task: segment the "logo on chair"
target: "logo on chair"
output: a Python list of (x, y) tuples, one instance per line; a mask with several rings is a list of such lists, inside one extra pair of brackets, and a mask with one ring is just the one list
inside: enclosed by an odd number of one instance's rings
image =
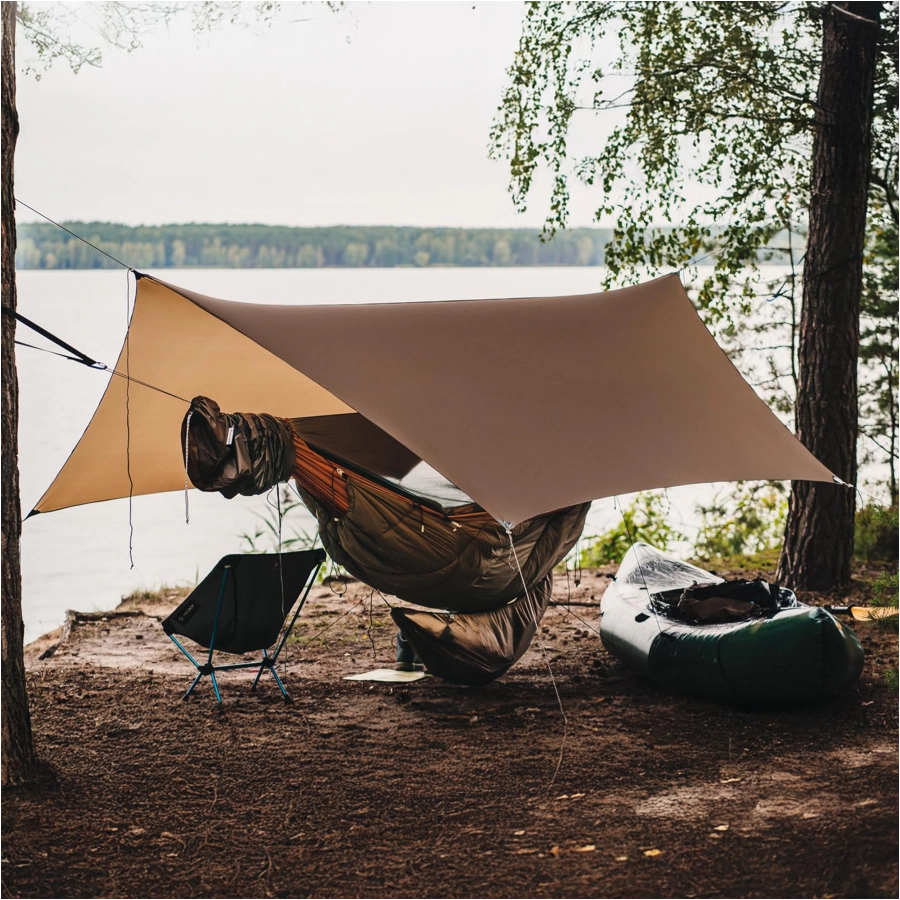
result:
[(196, 611), (199, 607), (196, 602), (192, 602), (180, 613), (176, 616), (176, 620), (183, 625)]

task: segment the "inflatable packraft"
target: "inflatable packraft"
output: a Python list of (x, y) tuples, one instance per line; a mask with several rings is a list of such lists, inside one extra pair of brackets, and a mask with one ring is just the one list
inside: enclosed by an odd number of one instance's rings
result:
[(660, 684), (682, 692), (753, 705), (778, 706), (808, 703), (832, 698), (849, 690), (860, 676), (864, 654), (855, 633), (824, 609), (800, 603), (791, 591), (761, 582), (728, 582), (707, 571), (671, 557), (646, 544), (637, 543), (625, 554), (616, 577), (601, 600), (601, 638), (607, 650), (632, 668)]

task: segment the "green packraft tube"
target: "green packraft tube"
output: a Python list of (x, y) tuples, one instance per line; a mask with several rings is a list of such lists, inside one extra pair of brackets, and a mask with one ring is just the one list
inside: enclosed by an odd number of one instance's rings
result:
[(752, 618), (720, 624), (690, 624), (662, 602), (665, 596), (696, 585), (725, 584), (721, 578), (689, 564), (669, 557), (649, 545), (638, 543), (624, 556), (614, 583), (606, 590), (601, 603), (601, 639), (609, 652), (659, 684), (687, 693), (753, 705), (782, 706), (830, 699), (849, 690), (857, 680), (863, 667), (863, 652), (856, 634), (825, 610), (800, 603), (791, 591), (774, 588), (773, 608)]

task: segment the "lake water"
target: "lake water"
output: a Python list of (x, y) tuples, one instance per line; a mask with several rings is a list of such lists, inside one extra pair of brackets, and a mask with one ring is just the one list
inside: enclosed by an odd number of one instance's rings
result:
[[(111, 609), (129, 592), (172, 584), (193, 584), (223, 555), (242, 550), (241, 534), (252, 532), (267, 509), (265, 497), (225, 499), (219, 495), (190, 492), (190, 525), (185, 524), (183, 493), (133, 498), (133, 569), (130, 565), (128, 500), (112, 501), (35, 516), (24, 523), (22, 540), (23, 598), (27, 641), (61, 624), (67, 609), (86, 611)], [(164, 280), (210, 295), (236, 300), (273, 303), (335, 303), (440, 300), (444, 299), (531, 296), (592, 292), (599, 288), (602, 272), (596, 268), (381, 269), (163, 270), (155, 274)], [(27, 514), (53, 479), (87, 425), (105, 387), (107, 375), (56, 357), (21, 347), (16, 349), (20, 384), (20, 458), (22, 511)], [(125, 272), (104, 271), (25, 271), (18, 273), (19, 311), (94, 358), (113, 364), (125, 336), (128, 296)], [(670, 520), (690, 535), (696, 526), (695, 503), (714, 489), (706, 486), (671, 489), (668, 493)], [(619, 518), (612, 500), (595, 502), (585, 534), (597, 533)], [(50, 346), (20, 325), (19, 340)], [(296, 523), (312, 531), (313, 517), (298, 509)]]

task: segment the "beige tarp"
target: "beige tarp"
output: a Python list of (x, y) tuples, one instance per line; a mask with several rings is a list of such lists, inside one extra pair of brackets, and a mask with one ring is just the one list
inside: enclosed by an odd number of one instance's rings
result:
[[(597, 498), (639, 490), (702, 482), (765, 479), (832, 480), (832, 474), (796, 440), (734, 368), (695, 313), (676, 274), (608, 293), (543, 298), (321, 306), (280, 306), (220, 301), (141, 276), (128, 340), (130, 376), (189, 400), (200, 393), (215, 399), (224, 411), (265, 412), (286, 418), (358, 412), (429, 463), (500, 520), (517, 523), (533, 515)], [(88, 429), (36, 509), (41, 512), (129, 494), (125, 379), (113, 377)], [(130, 389), (130, 466), (134, 495), (183, 488), (185, 478), (178, 431), (187, 404), (133, 382)], [(126, 372), (124, 349), (115, 369)]]
[[(216, 398), (225, 410), (266, 412), (288, 418), (298, 407), (316, 415), (353, 412), (348, 407), (310, 379), (173, 290), (147, 277), (140, 278), (128, 339), (114, 370), (188, 400), (203, 393)], [(179, 449), (181, 423), (188, 403), (132, 381), (128, 390), (129, 415), (126, 419), (126, 391), (128, 380), (113, 376), (89, 425), (53, 484), (35, 507), (39, 513), (97, 501), (129, 496), (128, 429), (130, 423), (130, 467), (134, 495), (184, 489), (184, 451)]]

